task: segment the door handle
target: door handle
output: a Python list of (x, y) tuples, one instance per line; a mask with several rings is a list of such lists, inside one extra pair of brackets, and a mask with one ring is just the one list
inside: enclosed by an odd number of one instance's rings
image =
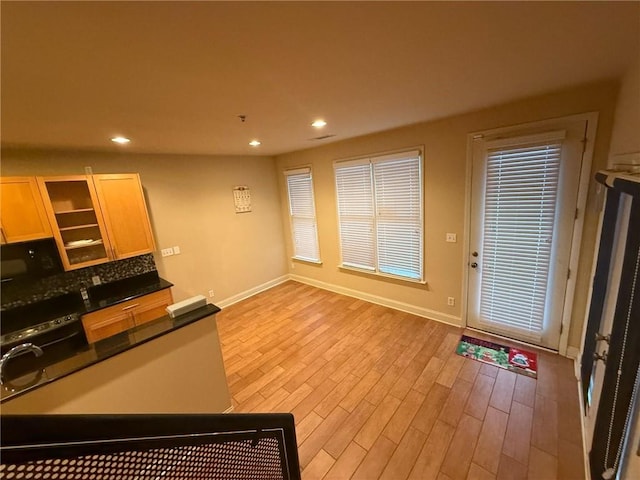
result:
[(478, 264), (475, 262), (474, 262), (470, 264), (471, 268), (475, 268), (474, 269), (478, 267)]
[(475, 250), (472, 254), (473, 257), (478, 257), (478, 252), (476, 251)]

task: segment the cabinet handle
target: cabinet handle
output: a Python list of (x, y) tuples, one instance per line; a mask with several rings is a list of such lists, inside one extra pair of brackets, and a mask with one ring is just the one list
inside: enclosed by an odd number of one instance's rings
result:
[(131, 309), (139, 306), (139, 304), (135, 304), (122, 308), (123, 311)]

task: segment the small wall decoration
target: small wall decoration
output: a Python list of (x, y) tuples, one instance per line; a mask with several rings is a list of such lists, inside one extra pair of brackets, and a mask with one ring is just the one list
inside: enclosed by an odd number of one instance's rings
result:
[(248, 186), (235, 186), (233, 190), (234, 198), (235, 209), (236, 213), (242, 213), (251, 212), (251, 199), (250, 190)]

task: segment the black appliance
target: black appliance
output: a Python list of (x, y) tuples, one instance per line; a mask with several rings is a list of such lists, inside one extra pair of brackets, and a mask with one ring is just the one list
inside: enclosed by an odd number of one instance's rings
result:
[(63, 266), (55, 242), (53, 238), (44, 239), (13, 244), (5, 244), (0, 246), (0, 277), (3, 282), (15, 280), (22, 280), (31, 281), (63, 272)]
[(77, 312), (82, 301), (79, 293), (71, 293), (25, 306), (3, 311), (1, 319), (0, 353), (4, 355), (13, 348), (21, 344), (30, 343), (42, 349), (43, 355), (37, 357), (30, 351), (19, 353), (6, 361), (2, 370), (3, 378), (10, 381), (31, 372), (37, 371), (48, 366), (72, 356), (88, 344), (80, 318)]

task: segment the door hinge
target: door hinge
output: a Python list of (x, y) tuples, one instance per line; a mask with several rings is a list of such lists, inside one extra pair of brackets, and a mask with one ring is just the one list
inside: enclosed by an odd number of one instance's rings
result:
[(577, 208), (576, 207), (574, 219), (578, 219), (579, 213), (579, 209)]
[(567, 279), (570, 279), (571, 277), (571, 271), (569, 268), (567, 274)]
[(560, 335), (562, 335), (564, 328), (564, 326), (561, 322), (560, 327)]
[(586, 151), (588, 140), (588, 138), (586, 137), (582, 139), (581, 142), (583, 146), (582, 154), (583, 156)]

